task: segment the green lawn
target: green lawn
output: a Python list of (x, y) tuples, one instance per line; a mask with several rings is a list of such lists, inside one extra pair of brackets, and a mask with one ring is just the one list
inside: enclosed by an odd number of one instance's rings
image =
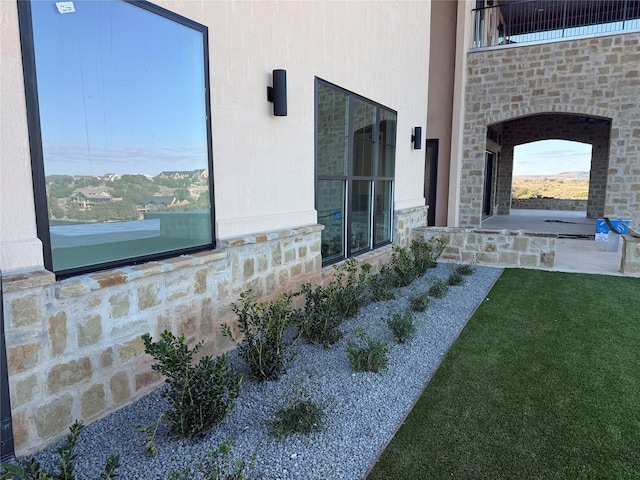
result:
[(506, 270), (452, 347), (416, 405), (369, 475), (368, 480), (435, 479), (627, 479), (640, 478), (640, 279), (512, 269)]

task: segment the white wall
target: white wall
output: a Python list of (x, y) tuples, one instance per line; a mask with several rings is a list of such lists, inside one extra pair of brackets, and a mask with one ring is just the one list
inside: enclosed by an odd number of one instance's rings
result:
[[(410, 138), (414, 126), (426, 127), (428, 74), (430, 8), (429, 2), (358, 2), (249, 1), (237, 2), (204, 0), (184, 1), (168, 0), (155, 3), (209, 27), (215, 206), (218, 238), (316, 223), (314, 204), (314, 77), (317, 76), (398, 111), (395, 209), (423, 206), (424, 149), (413, 151)], [(18, 31), (16, 6), (14, 2), (0, 1), (2, 69), (0, 76), (1, 125), (0, 180), (0, 269), (12, 269), (42, 265), (42, 256), (36, 235)], [(288, 87), (288, 117), (272, 117), (272, 105), (266, 101), (266, 87), (271, 84), (271, 69), (286, 68)]]

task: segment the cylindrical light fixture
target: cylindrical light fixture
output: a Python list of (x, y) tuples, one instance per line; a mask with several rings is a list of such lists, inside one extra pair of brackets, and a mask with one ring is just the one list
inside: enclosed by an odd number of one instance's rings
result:
[(413, 144), (413, 148), (416, 149), (421, 149), (422, 137), (422, 127), (418, 126), (414, 127), (414, 133), (411, 137), (411, 140)]
[(273, 87), (267, 87), (267, 100), (273, 103), (273, 116), (287, 116), (287, 91), (286, 70), (282, 69), (277, 69), (272, 71), (272, 79)]

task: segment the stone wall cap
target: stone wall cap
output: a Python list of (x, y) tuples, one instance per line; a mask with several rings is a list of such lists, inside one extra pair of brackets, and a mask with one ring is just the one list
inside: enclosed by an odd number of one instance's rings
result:
[(318, 224), (312, 224), (289, 229), (283, 229), (272, 231), (255, 233), (239, 236), (219, 239), (219, 242), (226, 248), (232, 248), (250, 244), (262, 243), (267, 241), (290, 237), (303, 234), (308, 234), (322, 231), (324, 229), (324, 225)]
[(45, 269), (36, 269), (38, 270), (33, 270), (10, 273), (3, 276), (2, 281), (2, 290), (7, 293), (50, 285), (55, 284), (55, 274)]

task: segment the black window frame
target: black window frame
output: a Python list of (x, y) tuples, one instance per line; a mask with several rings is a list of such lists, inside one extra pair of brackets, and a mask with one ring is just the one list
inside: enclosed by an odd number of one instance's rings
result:
[(208, 183), (210, 214), (211, 242), (207, 244), (132, 257), (56, 271), (53, 267), (53, 261), (45, 172), (36, 69), (36, 63), (31, 6), (32, 0), (17, 0), (19, 28), (21, 45), (30, 151), (35, 208), (37, 234), (43, 245), (44, 266), (48, 270), (54, 272), (59, 279), (109, 269), (171, 258), (182, 255), (215, 249), (216, 245), (215, 216), (211, 115), (208, 27), (164, 8), (144, 0), (117, 0), (137, 7), (197, 31), (202, 35), (203, 55), (204, 92), (207, 153)]
[[(394, 154), (393, 176), (379, 176), (379, 150), (383, 145), (380, 140), (381, 109), (396, 115), (396, 137), (397, 135), (397, 111), (377, 102), (318, 77), (315, 77), (314, 94), (314, 103), (315, 107), (314, 118), (314, 206), (317, 212), (319, 207), (318, 196), (318, 181), (325, 180), (341, 181), (345, 182), (344, 198), (345, 206), (345, 220), (343, 244), (343, 256), (322, 260), (322, 265), (326, 266), (343, 261), (348, 258), (355, 257), (393, 243), (394, 237), (394, 211), (393, 207), (395, 195), (395, 177), (396, 155)], [(347, 175), (319, 175), (319, 137), (318, 133), (319, 117), (319, 91), (321, 85), (338, 91), (348, 97), (348, 130), (349, 134), (347, 150)], [(374, 144), (372, 175), (354, 175), (354, 109), (352, 105), (353, 100), (358, 100), (376, 108), (376, 117), (375, 132), (373, 132)], [(371, 186), (370, 199), (370, 220), (369, 241), (367, 247), (353, 250), (351, 246), (352, 228), (352, 217), (353, 217), (351, 196), (352, 184), (357, 181), (369, 181)], [(375, 237), (376, 223), (375, 192), (375, 184), (382, 181), (391, 181), (391, 200), (389, 222), (390, 233), (389, 240), (376, 242)], [(398, 147), (396, 142), (393, 147)]]

